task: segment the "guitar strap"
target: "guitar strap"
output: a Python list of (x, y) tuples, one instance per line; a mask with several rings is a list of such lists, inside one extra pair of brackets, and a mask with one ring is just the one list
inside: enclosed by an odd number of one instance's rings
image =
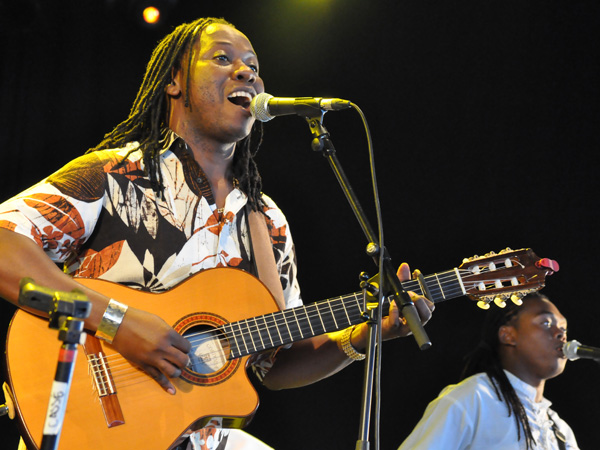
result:
[(262, 281), (272, 294), (281, 310), (285, 309), (285, 301), (282, 287), (275, 259), (271, 238), (268, 229), (265, 215), (258, 211), (254, 211), (246, 204), (246, 212), (250, 233), (250, 245), (257, 272), (258, 278)]
[(556, 420), (554, 416), (553, 418), (554, 412), (555, 411), (548, 411), (548, 417), (553, 421), (552, 430), (553, 430), (556, 437), (559, 449), (560, 450), (566, 450), (566, 438), (564, 434), (559, 430), (557, 425), (556, 424)]

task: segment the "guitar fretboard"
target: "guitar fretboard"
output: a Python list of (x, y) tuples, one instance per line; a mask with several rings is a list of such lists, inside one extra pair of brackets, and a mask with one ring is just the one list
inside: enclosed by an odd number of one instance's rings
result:
[[(341, 329), (363, 322), (363, 296), (361, 292), (350, 294), (306, 305), (227, 324), (219, 328), (227, 336), (230, 346), (230, 359), (234, 359)], [(429, 292), (429, 299), (436, 303), (466, 294), (458, 269), (449, 271), (430, 275), (422, 279), (427, 289), (423, 289), (418, 280), (410, 280), (401, 283), (403, 289), (425, 295), (424, 290)], [(389, 299), (385, 299), (382, 313), (386, 315), (389, 308)]]

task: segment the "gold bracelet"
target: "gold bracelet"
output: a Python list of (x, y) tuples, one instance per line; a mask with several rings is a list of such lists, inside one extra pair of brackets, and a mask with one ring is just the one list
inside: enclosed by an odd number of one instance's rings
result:
[(342, 349), (349, 358), (353, 360), (361, 360), (365, 359), (366, 355), (358, 352), (351, 344), (351, 336), (354, 329), (357, 326), (355, 325), (346, 329), (343, 334), (341, 341)]
[(128, 306), (111, 299), (108, 304), (106, 309), (94, 335), (99, 339), (103, 340), (110, 344), (112, 343), (126, 313)]

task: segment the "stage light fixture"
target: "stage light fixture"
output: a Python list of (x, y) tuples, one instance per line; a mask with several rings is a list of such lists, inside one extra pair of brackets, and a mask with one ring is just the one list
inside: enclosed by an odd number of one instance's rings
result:
[(161, 25), (165, 20), (169, 13), (176, 5), (178, 0), (133, 0), (130, 4), (132, 12), (135, 18), (141, 25), (152, 28)]
[(159, 9), (157, 7), (153, 6), (149, 6), (145, 8), (144, 8), (142, 12), (143, 19), (146, 23), (150, 25), (155, 24), (159, 22), (161, 17), (161, 13)]

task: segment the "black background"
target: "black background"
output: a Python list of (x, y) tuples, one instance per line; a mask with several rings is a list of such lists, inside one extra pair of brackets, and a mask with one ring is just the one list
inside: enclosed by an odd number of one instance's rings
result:
[[(359, 1), (355, 0), (210, 2), (178, 0), (165, 26), (150, 30), (137, 23), (126, 0), (1, 1), (0, 19), (2, 44), (0, 200), (11, 197), (93, 146), (128, 113), (153, 47), (174, 25), (203, 16), (223, 16), (247, 34), (258, 53), (267, 92), (279, 96), (314, 96), (348, 98), (364, 111), (372, 133), (387, 246), (397, 266), (403, 260), (427, 274), (457, 267), (465, 257), (508, 248), (530, 247), (540, 256), (558, 260), (562, 269), (547, 280), (545, 291), (569, 320), (570, 338), (599, 346), (595, 262), (598, 252), (597, 158), (599, 106), (598, 83), (599, 5), (596, 1), (446, 0)], [(265, 125), (266, 139), (258, 158), (266, 192), (279, 204), (289, 219), (297, 248), (304, 301), (309, 302), (357, 290), (360, 271), (377, 271), (364, 252), (365, 239), (326, 161), (310, 148), (311, 135), (303, 118), (280, 117)], [(439, 304), (427, 329), (434, 347), (423, 353), (411, 337), (386, 343), (383, 348), (381, 448), (396, 448), (417, 422), (429, 401), (447, 384), (457, 381), (463, 356), (476, 342), (484, 313), (465, 297)], [(260, 389), (261, 405), (248, 430), (278, 449), (351, 449), (358, 437), (363, 365), (356, 363), (338, 375), (306, 388), (275, 393)], [(582, 449), (596, 449), (600, 367), (592, 361), (568, 362), (565, 374), (547, 383), (546, 393), (561, 416), (572, 425)], [(331, 134), (339, 158), (374, 226), (365, 133), (355, 110), (327, 113), (324, 123)], [(7, 418), (2, 418), (3, 448), (16, 448), (16, 429)], [(1, 309), (4, 333), (13, 309), (4, 302)]]

